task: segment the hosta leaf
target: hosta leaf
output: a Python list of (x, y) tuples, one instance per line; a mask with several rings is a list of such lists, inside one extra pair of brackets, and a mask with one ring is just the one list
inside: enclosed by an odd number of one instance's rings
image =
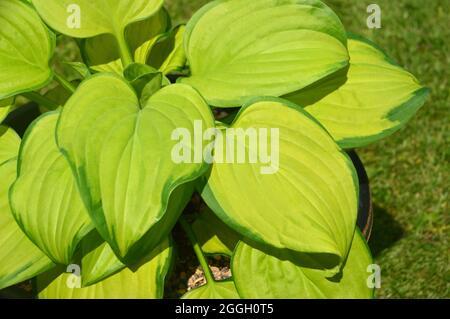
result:
[[(16, 159), (12, 159), (0, 165), (0, 235), (0, 290), (29, 279), (53, 267), (54, 266), (50, 259), (31, 242), (21, 230), (17, 224), (10, 210), (8, 196), (9, 189), (16, 178), (16, 171), (17, 163)], [(0, 147), (2, 145), (0, 140)]]
[(56, 125), (59, 117), (59, 112), (52, 112), (44, 115), (34, 122), (27, 131), (23, 140), (18, 161), (18, 177), (11, 189), (10, 194), (11, 207), (17, 221), (23, 230), (33, 242), (55, 262), (66, 265), (71, 263), (75, 249), (80, 241), (93, 227), (82, 201), (73, 175), (70, 166), (56, 145), (55, 136)]
[(56, 110), (60, 107), (64, 106), (64, 105), (70, 97), (72, 93), (60, 85), (59, 85), (45, 93), (45, 97), (49, 100), (53, 102), (53, 104), (47, 103), (47, 105), (44, 105), (40, 104), (39, 107), (40, 112), (43, 113), (51, 112)]
[[(83, 285), (88, 286), (100, 281), (125, 267), (123, 263), (118, 260), (110, 246), (99, 236), (96, 231), (86, 237), (82, 243), (83, 259), (82, 257), (83, 281)], [(136, 245), (138, 250), (143, 254), (146, 252), (150, 252), (162, 242), (170, 233), (177, 221), (181, 213), (191, 198), (193, 191), (193, 184), (189, 183), (180, 186), (172, 193), (167, 210), (162, 219), (140, 240), (140, 244)]]
[(316, 0), (228, 0), (216, 0), (199, 11), (187, 25), (185, 40), (185, 49), (191, 70), (191, 77), (180, 80), (199, 90), (209, 104), (220, 107), (233, 107), (240, 106), (251, 97), (260, 96), (279, 96), (296, 91), (348, 65), (348, 53), (346, 47), (346, 36), (344, 28), (335, 13), (321, 2)]
[(183, 46), (183, 42), (185, 30), (185, 25), (181, 25), (162, 37), (158, 41), (152, 48), (147, 59), (147, 63), (160, 70), (164, 74), (168, 74), (172, 72), (181, 71), (184, 67), (186, 63), (186, 57)]
[(225, 281), (217, 282), (207, 284), (198, 288), (196, 288), (186, 293), (181, 299), (238, 299), (240, 298), (235, 286), (234, 282), (230, 280)]
[(0, 100), (0, 124), (2, 123), (4, 119), (8, 116), (9, 112), (12, 110), (14, 101), (14, 98), (9, 98), (4, 100)]
[(240, 236), (219, 219), (210, 209), (204, 209), (197, 217), (192, 226), (192, 228), (201, 246), (202, 250), (205, 254), (216, 254), (230, 256), (239, 240)]
[[(125, 33), (125, 38), (134, 57), (134, 62), (144, 64), (146, 63), (150, 50), (156, 42), (160, 35), (167, 31), (170, 26), (170, 19), (166, 10), (162, 7), (155, 15), (145, 20), (134, 23), (127, 27)], [(84, 40), (81, 47), (84, 59), (88, 63), (92, 70), (99, 72), (113, 72), (121, 75), (123, 71), (123, 65), (120, 56), (120, 52), (114, 37), (110, 34), (104, 34)]]
[(88, 38), (103, 34), (113, 34), (117, 36), (119, 33), (123, 33), (125, 29), (129, 24), (143, 20), (153, 15), (162, 6), (163, 0), (97, 0), (93, 1), (89, 0), (32, 0), (33, 4), (43, 19), (54, 29), (63, 34), (78, 38)]
[(356, 231), (348, 257), (341, 273), (332, 278), (327, 278), (326, 273), (323, 269), (327, 266), (327, 260), (331, 257), (319, 254), (315, 255), (300, 254), (268, 247), (255, 247), (241, 241), (237, 247), (232, 260), (232, 269), (237, 289), (243, 298), (257, 299), (280, 299), (287, 298), (291, 299), (318, 298), (373, 298), (373, 289), (368, 287), (367, 280), (370, 274), (367, 270), (369, 265), (373, 264), (372, 257), (363, 237), (360, 232)]
[(430, 90), (422, 87), (414, 76), (397, 65), (373, 44), (367, 40), (352, 36), (348, 43), (351, 60), (348, 72), (341, 72), (317, 84), (286, 97), (300, 105), (307, 106), (306, 110), (321, 122), (340, 145), (345, 148), (351, 148), (362, 147), (379, 140), (395, 132), (405, 125), (424, 103)]
[[(260, 98), (243, 107), (231, 127), (235, 130), (239, 129), (246, 134), (245, 143), (234, 134), (227, 138), (216, 138), (215, 162), (202, 195), (210, 208), (227, 224), (243, 235), (257, 241), (281, 248), (304, 252), (333, 254), (338, 256), (341, 263), (345, 258), (351, 243), (356, 222), (358, 201), (358, 186), (357, 175), (350, 159), (336, 144), (327, 132), (309, 115), (300, 107), (285, 100), (274, 98)], [(239, 160), (238, 153), (245, 154), (245, 161)], [(256, 159), (250, 160), (255, 154), (259, 154)], [(256, 138), (250, 138), (253, 134)]]
[(92, 286), (83, 288), (69, 288), (67, 284), (70, 274), (64, 273), (60, 274), (53, 272), (38, 276), (37, 281), (38, 297), (41, 299), (154, 299), (163, 297), (164, 281), (169, 269), (172, 257), (172, 244), (166, 239), (143, 263), (139, 268), (134, 271), (127, 268), (105, 280)]
[(81, 260), (82, 278), (82, 283), (83, 287), (90, 286), (99, 282), (125, 268), (124, 264), (118, 260), (111, 248), (98, 233), (98, 232), (94, 230), (84, 238), (81, 244), (83, 256)]
[(1, 0), (0, 6), (0, 100), (22, 93), (38, 89), (44, 86), (52, 80), (53, 73), (49, 66), (49, 60), (51, 59), (55, 45), (55, 37), (46, 27), (37, 14), (30, 6), (18, 0)]
[[(162, 73), (150, 66), (144, 64), (136, 63), (132, 63), (123, 71), (123, 75), (132, 86), (137, 94), (140, 98), (139, 101), (141, 105), (145, 105), (150, 97), (159, 90), (164, 85), (163, 80), (167, 80), (163, 77)], [(170, 81), (166, 84), (169, 85)]]
[(64, 62), (64, 65), (68, 67), (69, 69), (75, 73), (76, 73), (75, 78), (71, 79), (74, 80), (83, 80), (91, 76), (91, 73), (87, 65), (81, 62)]
[(175, 128), (185, 128), (194, 137), (194, 120), (205, 129), (213, 127), (214, 123), (212, 114), (208, 106), (199, 94), (189, 86), (178, 84), (165, 87), (152, 96), (145, 105), (140, 105), (137, 97), (132, 88), (121, 78), (112, 74), (99, 74), (82, 83), (76, 92), (66, 104), (61, 116), (57, 132), (57, 140), (74, 168), (84, 201), (95, 224), (101, 235), (111, 246), (119, 258), (127, 264), (139, 257), (139, 250), (134, 254), (129, 254), (135, 244), (164, 217), (170, 195), (177, 186), (193, 180), (202, 175), (208, 167), (204, 162), (177, 164), (172, 160), (172, 148), (180, 143), (170, 139)]
[(4, 126), (0, 126), (0, 165), (7, 161), (18, 156), (21, 140), (15, 131), (11, 128)]

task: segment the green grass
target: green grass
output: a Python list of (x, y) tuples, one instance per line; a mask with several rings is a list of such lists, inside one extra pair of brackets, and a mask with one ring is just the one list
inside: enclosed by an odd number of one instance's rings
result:
[[(369, 30), (366, 25), (366, 8), (370, 1), (328, 0), (328, 4), (339, 14), (348, 31), (363, 35), (373, 40), (400, 64), (417, 76), (432, 92), (428, 102), (407, 127), (386, 140), (359, 151), (368, 171), (371, 182), (375, 211), (375, 220), (372, 239), (370, 243), (376, 261), (382, 268), (382, 285), (376, 295), (381, 298), (450, 298), (450, 215), (448, 206), (450, 173), (450, 111), (449, 85), (450, 73), (450, 30), (449, 25), (450, 1), (431, 0), (426, 2), (421, 0), (376, 0), (382, 10), (382, 29)], [(176, 24), (187, 21), (193, 12), (209, 1), (205, 0), (165, 0)]]

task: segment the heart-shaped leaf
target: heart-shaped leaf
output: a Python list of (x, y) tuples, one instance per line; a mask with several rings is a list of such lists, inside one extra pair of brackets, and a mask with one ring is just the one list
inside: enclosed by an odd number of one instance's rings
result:
[[(165, 9), (161, 8), (155, 15), (145, 20), (134, 23), (127, 27), (125, 31), (125, 38), (134, 57), (134, 62), (138, 63), (145, 64), (152, 48), (155, 44), (160, 36), (166, 32), (170, 27), (170, 17)], [(105, 34), (84, 40), (81, 44), (81, 49), (84, 59), (88, 63), (92, 70), (99, 72), (113, 72), (121, 75), (124, 70), (120, 55), (120, 51), (114, 38), (111, 34)]]
[[(202, 195), (206, 202), (221, 219), (241, 234), (252, 239), (278, 248), (304, 252), (333, 254), (339, 256), (340, 264), (344, 261), (351, 243), (356, 222), (358, 203), (358, 184), (357, 175), (350, 159), (336, 144), (323, 127), (300, 107), (287, 101), (276, 98), (260, 98), (243, 107), (231, 127), (234, 131), (228, 130), (226, 134), (216, 136), (215, 156), (211, 173), (203, 190)], [(336, 267), (332, 272), (336, 272), (340, 269)]]
[(193, 180), (202, 175), (208, 167), (202, 160), (177, 164), (172, 158), (172, 149), (179, 143), (172, 139), (172, 135), (178, 127), (191, 136), (199, 136), (194, 131), (195, 127), (206, 129), (214, 127), (214, 120), (210, 109), (201, 96), (191, 87), (181, 84), (166, 86), (151, 97), (145, 105), (140, 105), (134, 90), (121, 78), (112, 74), (99, 74), (82, 83), (76, 92), (66, 104), (62, 113), (57, 131), (58, 143), (70, 161), (76, 174), (83, 198), (95, 225), (104, 239), (109, 243), (120, 260), (128, 264), (140, 256), (138, 249), (135, 256), (128, 254), (135, 244), (164, 217), (170, 195), (177, 186)]
[(49, 62), (52, 56), (55, 45), (55, 37), (46, 27), (37, 14), (30, 6), (18, 0), (1, 0), (0, 6), (0, 100), (29, 91), (37, 90), (49, 83), (53, 77), (53, 73), (49, 66)]
[(18, 156), (21, 140), (15, 131), (11, 128), (4, 126), (0, 126), (0, 164), (4, 164), (3, 163)]
[(192, 230), (194, 231), (195, 235), (201, 246), (203, 253), (213, 255), (220, 255), (231, 256), (234, 249), (240, 238), (239, 234), (232, 230), (224, 223), (208, 208), (202, 211), (197, 217), (192, 225)]
[(89, 0), (32, 0), (33, 4), (43, 19), (54, 29), (63, 34), (77, 38), (88, 38), (103, 34), (110, 34), (117, 35), (124, 32), (125, 28), (132, 23), (140, 21), (150, 17), (159, 10), (163, 3), (163, 0), (97, 0), (93, 1)]
[[(66, 273), (50, 272), (37, 277), (37, 283), (38, 297), (41, 299), (154, 299), (163, 297), (165, 278), (169, 270), (172, 258), (173, 251), (172, 244), (169, 240), (165, 240), (142, 264), (139, 268), (133, 271), (127, 268), (105, 280), (92, 286), (83, 288), (71, 288), (67, 286), (68, 282), (72, 282), (70, 276), (76, 275)], [(81, 276), (84, 276), (82, 271)]]
[(372, 43), (362, 38), (353, 36), (349, 39), (348, 46), (351, 58), (350, 65), (348, 72), (340, 72), (321, 82), (286, 97), (300, 105), (306, 106), (306, 110), (319, 120), (327, 129), (342, 148), (353, 148), (362, 147), (392, 134), (404, 126), (425, 102), (428, 96), (429, 90), (421, 86), (416, 78), (396, 64)]
[(357, 229), (355, 234), (349, 254), (341, 273), (332, 278), (327, 278), (326, 273), (323, 269), (327, 267), (332, 256), (327, 256), (323, 254), (312, 255), (295, 253), (284, 250), (278, 250), (273, 248), (240, 242), (237, 247), (232, 259), (232, 270), (237, 289), (243, 298), (256, 299), (298, 299), (335, 298), (339, 299), (362, 298), (372, 298), (374, 290), (368, 286), (367, 281), (370, 274), (367, 270), (369, 265), (373, 264), (372, 257), (363, 237)]
[[(82, 252), (83, 286), (88, 286), (96, 283), (110, 276), (126, 266), (118, 260), (110, 246), (99, 236), (96, 231), (86, 236), (82, 243)], [(172, 193), (167, 210), (163, 217), (140, 241), (136, 249), (138, 249), (140, 254), (153, 251), (171, 232), (183, 210), (191, 198), (193, 193), (194, 188), (192, 183), (188, 183), (180, 186)]]
[(196, 13), (187, 26), (184, 46), (191, 70), (191, 77), (180, 80), (191, 85), (200, 91), (210, 105), (221, 107), (239, 107), (250, 98), (258, 96), (279, 96), (299, 90), (348, 65), (348, 53), (346, 47), (346, 36), (344, 28), (336, 14), (320, 1), (314, 0), (227, 0), (217, 0), (208, 4)]
[(241, 299), (236, 289), (234, 282), (230, 280), (217, 282), (209, 283), (205, 285), (187, 292), (186, 294), (182, 296), (182, 299)]
[(18, 161), (18, 177), (10, 192), (10, 202), (13, 213), (18, 223), (30, 239), (56, 263), (67, 265), (72, 262), (74, 252), (82, 238), (93, 228), (91, 221), (82, 201), (73, 175), (70, 166), (57, 146), (55, 139), (55, 131), (60, 112), (50, 112), (40, 117), (28, 129), (23, 140)]
[[(16, 178), (17, 161), (14, 158), (0, 165), (0, 235), (0, 289), (8, 287), (29, 279), (52, 268), (54, 265), (50, 259), (30, 241), (18, 226), (10, 210), (8, 196), (9, 189)], [(2, 141), (0, 141), (0, 149), (2, 145)]]

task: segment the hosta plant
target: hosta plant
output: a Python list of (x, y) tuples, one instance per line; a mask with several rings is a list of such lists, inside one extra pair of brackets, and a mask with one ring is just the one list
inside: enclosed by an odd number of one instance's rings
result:
[[(165, 279), (177, 259), (172, 231), (178, 222), (191, 242), (208, 283), (185, 294), (182, 298), (372, 298), (367, 269), (373, 262), (365, 239), (356, 226), (359, 201), (358, 174), (347, 152), (378, 141), (401, 129), (425, 102), (428, 92), (413, 75), (401, 68), (371, 41), (346, 32), (336, 13), (319, 0), (214, 0), (199, 10), (186, 25), (173, 26), (162, 0), (0, 0), (0, 122), (6, 120), (0, 131), (0, 290), (31, 279), (38, 298), (163, 298)], [(14, 99), (20, 95), (36, 103), (42, 115), (29, 124), (22, 138), (7, 124), (13, 118), (20, 120), (20, 108)], [(217, 254), (231, 257), (232, 277), (224, 281), (214, 280), (206, 256)], [(83, 60), (61, 62), (55, 52), (56, 43), (67, 43), (71, 37), (78, 46)], [(202, 202), (185, 209), (195, 194), (201, 195)]]

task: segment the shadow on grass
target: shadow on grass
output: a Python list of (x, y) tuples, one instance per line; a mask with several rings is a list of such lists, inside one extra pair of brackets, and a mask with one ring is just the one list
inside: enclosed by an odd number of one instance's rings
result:
[(402, 238), (404, 234), (404, 231), (400, 224), (394, 219), (390, 213), (383, 208), (375, 204), (374, 204), (373, 208), (374, 212), (374, 221), (371, 239), (369, 241), (369, 246), (371, 249), (373, 257), (377, 257), (381, 252), (390, 247), (396, 242)]

